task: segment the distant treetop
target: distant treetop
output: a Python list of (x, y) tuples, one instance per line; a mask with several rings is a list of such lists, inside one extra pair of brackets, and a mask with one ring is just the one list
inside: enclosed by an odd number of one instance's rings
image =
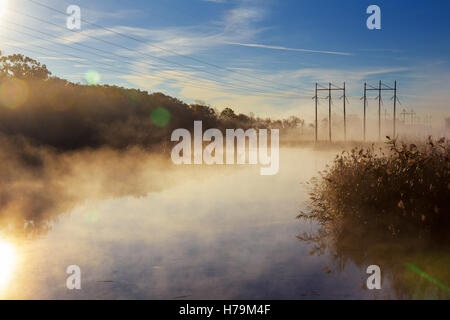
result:
[(45, 64), (42, 64), (37, 61), (33, 59), (20, 54), (15, 54), (7, 56), (2, 56), (0, 51), (0, 78), (10, 77), (14, 78), (23, 79), (46, 80), (52, 74), (47, 68)]

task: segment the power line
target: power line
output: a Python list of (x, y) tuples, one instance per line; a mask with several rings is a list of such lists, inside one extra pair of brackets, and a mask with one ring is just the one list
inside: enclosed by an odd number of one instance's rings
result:
[[(95, 63), (99, 63), (107, 67), (96, 66), (96, 68), (119, 74), (123, 74), (116, 66), (109, 64), (96, 61)], [(51, 52), (54, 52), (74, 58), (80, 60), (85, 60), (92, 63), (92, 60), (88, 59), (75, 55), (59, 51), (54, 50)], [(238, 95), (255, 96), (259, 96), (261, 95), (276, 98), (288, 98), (298, 99), (293, 97), (286, 97), (274, 96), (267, 94), (259, 94), (239, 93), (235, 93)], [(140, 73), (133, 71), (131, 73), (141, 78), (151, 78), (149, 79), (155, 78), (157, 79), (162, 77)], [(48, 53), (35, 50), (36, 49), (31, 49), (27, 47), (25, 50), (36, 53), (42, 55), (48, 55)], [(206, 86), (197, 86), (193, 84), (187, 84), (188, 87), (192, 87), (202, 89)], [(2, 35), (0, 36), (4, 38), (9, 41), (17, 42), (15, 39), (9, 38)], [(35, 44), (31, 46), (46, 50), (47, 52), (47, 48)], [(18, 49), (24, 49), (14, 45), (8, 44), (8, 46)], [(30, 46), (29, 44), (26, 45)]]
[[(96, 53), (84, 51), (84, 50), (77, 48), (71, 46), (63, 43), (59, 43), (45, 38), (34, 35), (8, 27), (3, 27), (6, 29), (11, 30), (18, 33), (26, 35), (46, 41), (58, 45), (66, 47), (83, 52), (88, 54), (110, 59), (110, 57)], [(261, 91), (257, 91), (266, 96), (269, 96), (283, 98), (291, 98), (295, 99), (300, 97), (283, 95), (277, 96), (275, 92), (275, 94), (266, 93)], [(106, 51), (89, 46), (88, 45), (78, 44), (78, 45), (102, 52), (109, 53)], [(169, 78), (154, 75), (151, 77), (164, 80), (174, 80)], [(224, 86), (227, 86), (236, 90), (243, 90), (246, 88), (237, 87), (224, 84)], [(51, 35), (50, 34), (40, 31), (35, 30), (24, 26), (23, 27), (34, 31), (35, 32), (47, 35)], [(143, 75), (145, 77), (149, 77), (149, 75), (145, 73), (137, 71), (133, 72)], [(125, 64), (134, 65), (126, 61), (123, 61), (116, 59), (113, 60), (121, 62)], [(111, 67), (116, 68), (118, 67), (110, 64), (106, 64), (101, 62), (96, 62)], [(211, 87), (205, 86), (203, 85), (202, 87), (196, 86), (197, 88), (202, 88), (218, 89)], [(115, 55), (120, 57), (125, 58), (125, 57), (119, 55)], [(80, 57), (78, 58), (88, 60), (88, 59)], [(18, 24), (12, 23), (16, 25)], [(10, 21), (7, 22), (11, 23)], [(192, 85), (191, 85), (191, 86), (196, 87)]]
[[(252, 75), (248, 75), (242, 72), (215, 64), (204, 61), (200, 59), (183, 54), (177, 52), (151, 43), (122, 33), (95, 23), (93, 23), (82, 18), (81, 21), (93, 26), (97, 27), (130, 40), (136, 41), (153, 47), (166, 52), (206, 65), (219, 69), (240, 74), (252, 79), (256, 79), (272, 84), (271, 81), (263, 78)], [(34, 0), (28, 0), (28, 1), (52, 11), (59, 13), (65, 16), (67, 16), (66, 12), (57, 9)], [(283, 84), (284, 86), (293, 88), (293, 89), (297, 90), (300, 88), (291, 85)], [(233, 79), (244, 82), (251, 83), (251, 82), (242, 79), (232, 78)], [(174, 63), (178, 65), (183, 65), (181, 64), (164, 59), (163, 61), (170, 61), (167, 63)], [(199, 71), (215, 75), (217, 74), (204, 70)], [(187, 66), (194, 69), (200, 69), (191, 66)], [(274, 88), (276, 87), (270, 86), (264, 86), (267, 87)], [(157, 57), (151, 56), (154, 58), (161, 58)]]
[[(86, 37), (117, 47), (136, 53), (160, 60), (170, 63), (178, 65), (192, 69), (198, 69), (191, 66), (186, 66), (182, 64), (170, 61), (166, 59), (146, 54), (140, 52), (114, 43), (94, 36), (87, 35), (85, 34)], [(54, 23), (49, 22), (34, 16), (19, 12), (16, 10), (10, 9), (20, 15), (25, 16), (38, 21), (55, 26), (62, 29), (66, 30), (66, 28)], [(205, 79), (216, 82), (223, 85), (223, 82), (218, 81), (218, 80), (205, 77), (198, 77), (201, 79)], [(200, 71), (211, 74), (216, 75), (216, 74), (204, 70), (200, 70)], [(230, 87), (239, 88), (231, 84), (227, 84), (227, 86), (232, 86)], [(250, 88), (250, 90), (257, 90), (259, 89)], [(75, 32), (74, 30), (70, 30), (68, 31)], [(264, 93), (262, 90), (258, 92)], [(238, 87), (241, 88), (246, 88), (244, 87)]]
[[(209, 78), (202, 78), (204, 79), (215, 82), (223, 86), (236, 89), (237, 90), (241, 90), (246, 89), (255, 91), (265, 96), (271, 96), (277, 98), (286, 98), (293, 99), (297, 98), (300, 99), (303, 97), (299, 94), (291, 93), (289, 96), (282, 92), (279, 93), (279, 97), (277, 92), (270, 93), (253, 88), (243, 87), (239, 87), (226, 83), (221, 82), (217, 80)], [(122, 56), (112, 53), (96, 48), (87, 45), (76, 43), (76, 45), (87, 47), (91, 49), (120, 57), (125, 59), (129, 58)], [(27, 16), (34, 19), (65, 29), (65, 28), (53, 23), (45, 21), (36, 17), (30, 16), (16, 11), (16, 13)], [(183, 77), (185, 77), (196, 81), (200, 79), (198, 79), (184, 75)], [(93, 38), (101, 41), (101, 39), (91, 36), (87, 36)], [(132, 65), (130, 62), (121, 62)], [(40, 32), (33, 29), (31, 29), (35, 32)], [(44, 40), (49, 41), (48, 38)], [(54, 44), (63, 45), (58, 43)], [(143, 62), (137, 62), (140, 63), (145, 63)], [(92, 52), (88, 54), (93, 54)], [(163, 79), (163, 77), (158, 77)], [(213, 88), (216, 90), (218, 88)], [(43, 33), (48, 34), (49, 33)], [(171, 79), (166, 79), (169, 80)]]

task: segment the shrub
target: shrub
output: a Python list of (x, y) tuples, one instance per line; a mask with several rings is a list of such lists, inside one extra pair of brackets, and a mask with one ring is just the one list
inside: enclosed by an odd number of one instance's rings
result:
[(431, 139), (420, 145), (400, 143), (388, 138), (388, 151), (379, 150), (375, 151), (373, 146), (367, 149), (355, 148), (336, 157), (332, 165), (322, 172), (320, 177), (311, 181), (311, 202), (307, 212), (303, 212), (297, 217), (319, 223), (318, 229), (312, 233), (304, 233), (297, 238), (313, 246), (311, 254), (328, 252), (338, 270), (343, 270), (349, 261), (364, 269), (373, 263), (380, 266), (392, 292), (397, 298), (432, 299), (450, 299), (449, 280), (450, 247), (449, 174), (449, 141), (443, 138), (437, 141)]
[(321, 173), (321, 179), (312, 180), (312, 191), (311, 196), (312, 204), (310, 212), (300, 214), (299, 218), (313, 218), (324, 224), (331, 220), (351, 218), (353, 222), (357, 222), (364, 225), (370, 224), (377, 227), (380, 232), (387, 232), (394, 237), (403, 233), (411, 236), (412, 231), (417, 237), (431, 237), (437, 240), (448, 239), (448, 230), (450, 226), (449, 200), (450, 196), (450, 184), (449, 141), (444, 138), (434, 142), (430, 137), (427, 142), (420, 145), (400, 143), (388, 138), (388, 151), (380, 150), (376, 151), (373, 146), (366, 149), (356, 148), (337, 156), (332, 165)]

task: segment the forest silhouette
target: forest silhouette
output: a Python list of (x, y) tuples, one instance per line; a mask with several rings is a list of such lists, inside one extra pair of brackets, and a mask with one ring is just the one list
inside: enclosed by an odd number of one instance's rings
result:
[(220, 112), (211, 106), (199, 104), (188, 104), (162, 93), (151, 93), (138, 89), (131, 89), (110, 85), (89, 85), (74, 83), (52, 76), (46, 65), (23, 55), (0, 56), (0, 133), (12, 137), (23, 136), (30, 144), (49, 146), (62, 151), (106, 146), (117, 149), (122, 149), (132, 146), (139, 146), (147, 148), (170, 141), (170, 134), (177, 128), (193, 129), (193, 120), (201, 120), (205, 129), (216, 128), (223, 130), (227, 128), (294, 128), (304, 125), (304, 121), (294, 116), (284, 120), (261, 119), (243, 114), (236, 114), (229, 106)]

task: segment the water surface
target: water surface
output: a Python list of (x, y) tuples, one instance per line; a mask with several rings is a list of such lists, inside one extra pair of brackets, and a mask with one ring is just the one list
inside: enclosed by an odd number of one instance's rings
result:
[[(129, 177), (123, 182), (128, 184), (135, 179), (136, 189), (143, 185), (141, 179), (158, 179), (158, 187), (125, 196), (97, 198), (86, 195), (86, 200), (75, 203), (65, 212), (57, 216), (50, 229), (43, 233), (32, 237), (4, 232), (0, 244), (0, 296), (7, 299), (251, 299), (337, 299), (389, 297), (389, 283), (383, 283), (383, 290), (376, 292), (364, 289), (367, 276), (364, 271), (349, 263), (341, 273), (333, 269), (329, 256), (310, 255), (311, 247), (295, 238), (300, 232), (315, 229), (314, 225), (300, 222), (296, 216), (303, 207), (308, 196), (304, 183), (331, 161), (336, 152), (306, 149), (284, 148), (280, 150), (280, 172), (274, 176), (259, 176), (259, 166), (198, 166), (174, 167), (170, 165), (147, 170), (159, 170), (152, 175)], [(82, 272), (82, 290), (68, 290), (66, 286), (66, 268), (70, 265), (79, 265)], [(91, 174), (87, 181), (102, 188), (109, 188), (96, 181), (96, 174)], [(76, 184), (60, 186), (67, 189), (76, 188)]]

